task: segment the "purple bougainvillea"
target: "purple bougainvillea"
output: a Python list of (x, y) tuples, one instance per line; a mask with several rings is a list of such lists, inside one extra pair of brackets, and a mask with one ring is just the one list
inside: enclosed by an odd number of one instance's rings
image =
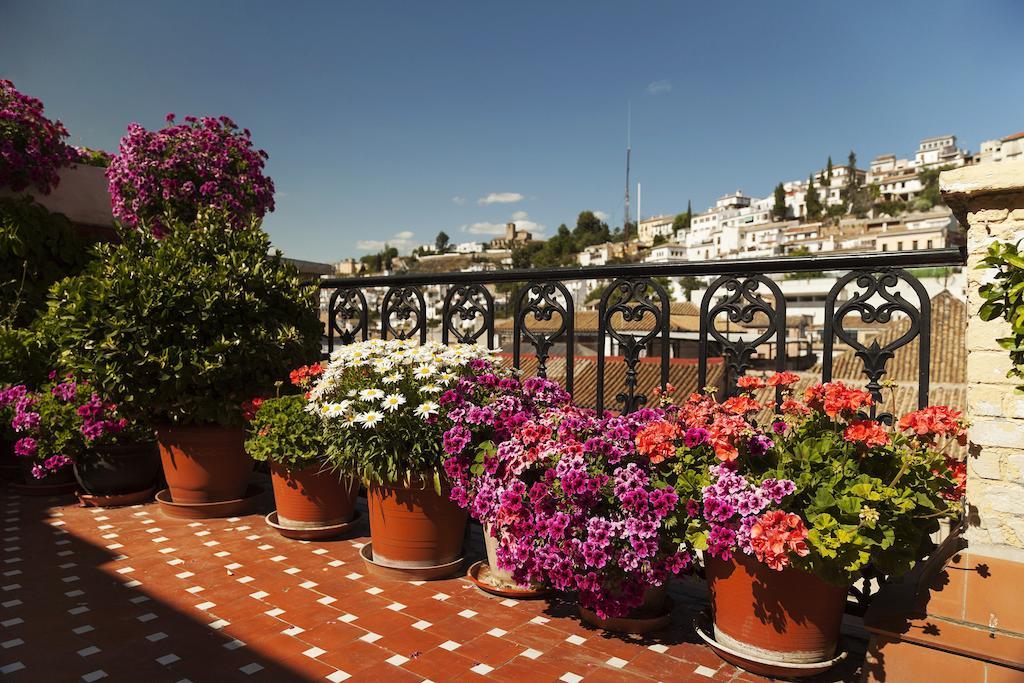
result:
[(169, 221), (193, 222), (200, 210), (209, 209), (223, 212), (234, 227), (244, 228), (274, 209), (274, 184), (263, 172), (267, 153), (253, 148), (249, 129), (242, 130), (228, 117), (185, 117), (184, 123), (175, 123), (174, 114), (167, 114), (167, 127), (151, 132), (135, 122), (131, 124), (107, 170), (107, 174), (114, 215), (129, 226), (150, 230), (157, 238), (163, 235)]
[(11, 81), (0, 79), (0, 186), (18, 192), (31, 187), (46, 195), (59, 184), (58, 170), (78, 160), (78, 152), (63, 141), (69, 135), (61, 122), (48, 119), (43, 112), (42, 101), (19, 92)]

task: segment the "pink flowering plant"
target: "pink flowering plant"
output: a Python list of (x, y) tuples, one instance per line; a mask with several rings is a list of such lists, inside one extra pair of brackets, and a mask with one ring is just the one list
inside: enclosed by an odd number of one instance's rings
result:
[(591, 411), (569, 405), (546, 412), (521, 424), (500, 448), (499, 466), (526, 473), (499, 483), (483, 479), (475, 492), (480, 513), (491, 516), (502, 531), (496, 553), (499, 566), (511, 572), (514, 580), (522, 585), (548, 585), (558, 590), (577, 593), (580, 604), (603, 618), (625, 616), (641, 605), (647, 590), (663, 586), (671, 577), (688, 569), (692, 560), (686, 546), (674, 540), (666, 528), (667, 521), (676, 517), (679, 499), (673, 487), (658, 482), (652, 459), (638, 451), (636, 437), (646, 424), (664, 418), (661, 410), (644, 409), (628, 415), (599, 418)]
[(129, 226), (147, 229), (158, 237), (163, 235), (169, 222), (181, 221), (190, 224), (203, 209), (223, 214), (235, 229), (245, 228), (274, 209), (274, 186), (272, 180), (263, 173), (267, 152), (253, 148), (250, 130), (241, 129), (228, 117), (185, 117), (184, 123), (175, 123), (174, 114), (167, 114), (167, 127), (152, 132), (133, 122), (119, 144), (119, 153), (110, 161), (106, 172), (115, 216)]
[(78, 160), (78, 153), (63, 142), (69, 133), (59, 121), (52, 121), (45, 116), (42, 102), (18, 91), (11, 81), (0, 79), (0, 188), (8, 188), (17, 192), (33, 187), (43, 194), (49, 194), (59, 183), (58, 170)]
[(0, 409), (7, 408), (11, 416), (10, 427), (17, 439), (14, 445), (15, 455), (33, 460), (32, 473), (36, 478), (42, 478), (72, 464), (75, 459), (84, 457), (89, 450), (116, 443), (126, 437), (137, 440), (146, 432), (138, 426), (131, 424), (120, 415), (115, 404), (105, 401), (85, 381), (76, 381), (72, 374), (59, 379), (51, 372), (51, 381), (38, 391), (30, 391), (23, 385), (16, 385), (0, 392)]
[[(799, 397), (793, 388), (799, 377), (793, 373), (780, 373), (767, 378), (745, 377), (739, 380), (740, 395), (718, 402), (708, 393), (691, 395), (666, 422), (674, 431), (675, 456), (665, 460), (662, 476), (679, 490), (690, 516), (680, 536), (711, 556), (727, 561), (737, 552), (751, 557), (777, 571), (793, 565), (838, 585), (850, 585), (869, 563), (886, 574), (901, 575), (930, 550), (930, 534), (938, 529), (939, 520), (959, 513), (963, 486), (962, 469), (951, 450), (964, 439), (966, 425), (959, 412), (943, 406), (928, 407), (906, 415), (891, 427), (864, 415), (875, 402), (870, 393), (836, 382), (812, 385)], [(768, 389), (779, 388), (782, 398), (777, 409), (756, 399)]]

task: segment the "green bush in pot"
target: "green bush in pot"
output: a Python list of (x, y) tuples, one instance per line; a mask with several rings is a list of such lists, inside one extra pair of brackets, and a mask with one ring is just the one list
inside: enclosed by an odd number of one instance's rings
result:
[[(269, 237), (254, 223), (250, 229), (232, 229), (223, 215), (204, 211), (195, 224), (172, 223), (162, 240), (134, 231), (123, 231), (120, 244), (98, 246), (98, 257), (81, 275), (61, 281), (52, 289), (48, 310), (39, 327), (56, 342), (60, 365), (90, 379), (101, 393), (118, 402), (126, 414), (150, 420), (156, 429), (173, 502), (206, 503), (237, 499), (245, 492), (251, 461), (245, 454), (242, 403), (253, 396), (270, 394), (276, 381), (294, 367), (318, 355), (321, 332), (315, 288), (303, 284), (296, 269), (283, 261), (279, 252), (270, 253)], [(217, 481), (208, 485), (200, 483), (215, 474)]]

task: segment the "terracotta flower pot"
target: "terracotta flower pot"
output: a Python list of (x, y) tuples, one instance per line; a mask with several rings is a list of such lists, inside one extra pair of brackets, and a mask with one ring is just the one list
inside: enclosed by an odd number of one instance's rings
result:
[(632, 634), (643, 634), (663, 630), (671, 624), (671, 615), (672, 605), (668, 598), (667, 589), (665, 585), (649, 588), (645, 591), (643, 603), (632, 611), (628, 616), (600, 618), (595, 611), (580, 606), (580, 615), (583, 621), (599, 628), (612, 632)]
[(793, 664), (805, 664), (828, 661), (835, 654), (848, 588), (830, 584), (811, 574), (791, 567), (776, 572), (752, 557), (739, 553), (729, 562), (707, 556), (705, 561), (707, 578), (712, 600), (715, 640), (724, 646), (758, 659)]
[(190, 504), (220, 502), (241, 499), (245, 495), (253, 464), (244, 447), (245, 433), (243, 428), (228, 428), (217, 426), (183, 426), (161, 425), (156, 428), (157, 440), (164, 472), (173, 502)]
[(462, 555), (462, 548), (468, 513), (450, 500), (447, 489), (437, 494), (430, 482), (414, 481), (412, 485), (394, 484), (389, 485), (369, 484), (367, 490), (369, 517), (374, 562), (388, 567), (401, 568), (416, 568), (431, 567), (455, 561)]
[(160, 461), (155, 442), (137, 444), (119, 444), (105, 447), (88, 452), (77, 458), (74, 464), (74, 475), (82, 489), (88, 494), (106, 496), (134, 493), (151, 489), (160, 471)]
[(315, 462), (304, 467), (290, 467), (273, 461), (270, 465), (271, 476), (279, 523), (283, 526), (298, 529), (310, 529), (342, 524), (354, 518), (356, 498), (358, 494), (358, 482), (354, 477), (341, 475), (320, 462)]

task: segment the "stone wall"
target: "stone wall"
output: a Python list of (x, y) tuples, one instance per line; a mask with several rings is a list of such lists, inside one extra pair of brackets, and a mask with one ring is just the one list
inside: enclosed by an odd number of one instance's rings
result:
[(968, 326), (966, 334), (968, 417), (971, 421), (967, 490), (969, 526), (967, 536), (971, 552), (1024, 562), (1024, 393), (1014, 391), (1019, 382), (1005, 376), (1011, 366), (1008, 354), (995, 340), (1009, 335), (1009, 325), (1001, 320), (985, 322), (976, 314), (983, 301), (977, 288), (991, 279), (992, 271), (975, 269), (993, 240), (1016, 242), (1024, 239), (1024, 162), (1008, 162), (965, 167), (941, 173), (940, 184), (944, 198), (966, 231), (968, 256), (967, 274)]

